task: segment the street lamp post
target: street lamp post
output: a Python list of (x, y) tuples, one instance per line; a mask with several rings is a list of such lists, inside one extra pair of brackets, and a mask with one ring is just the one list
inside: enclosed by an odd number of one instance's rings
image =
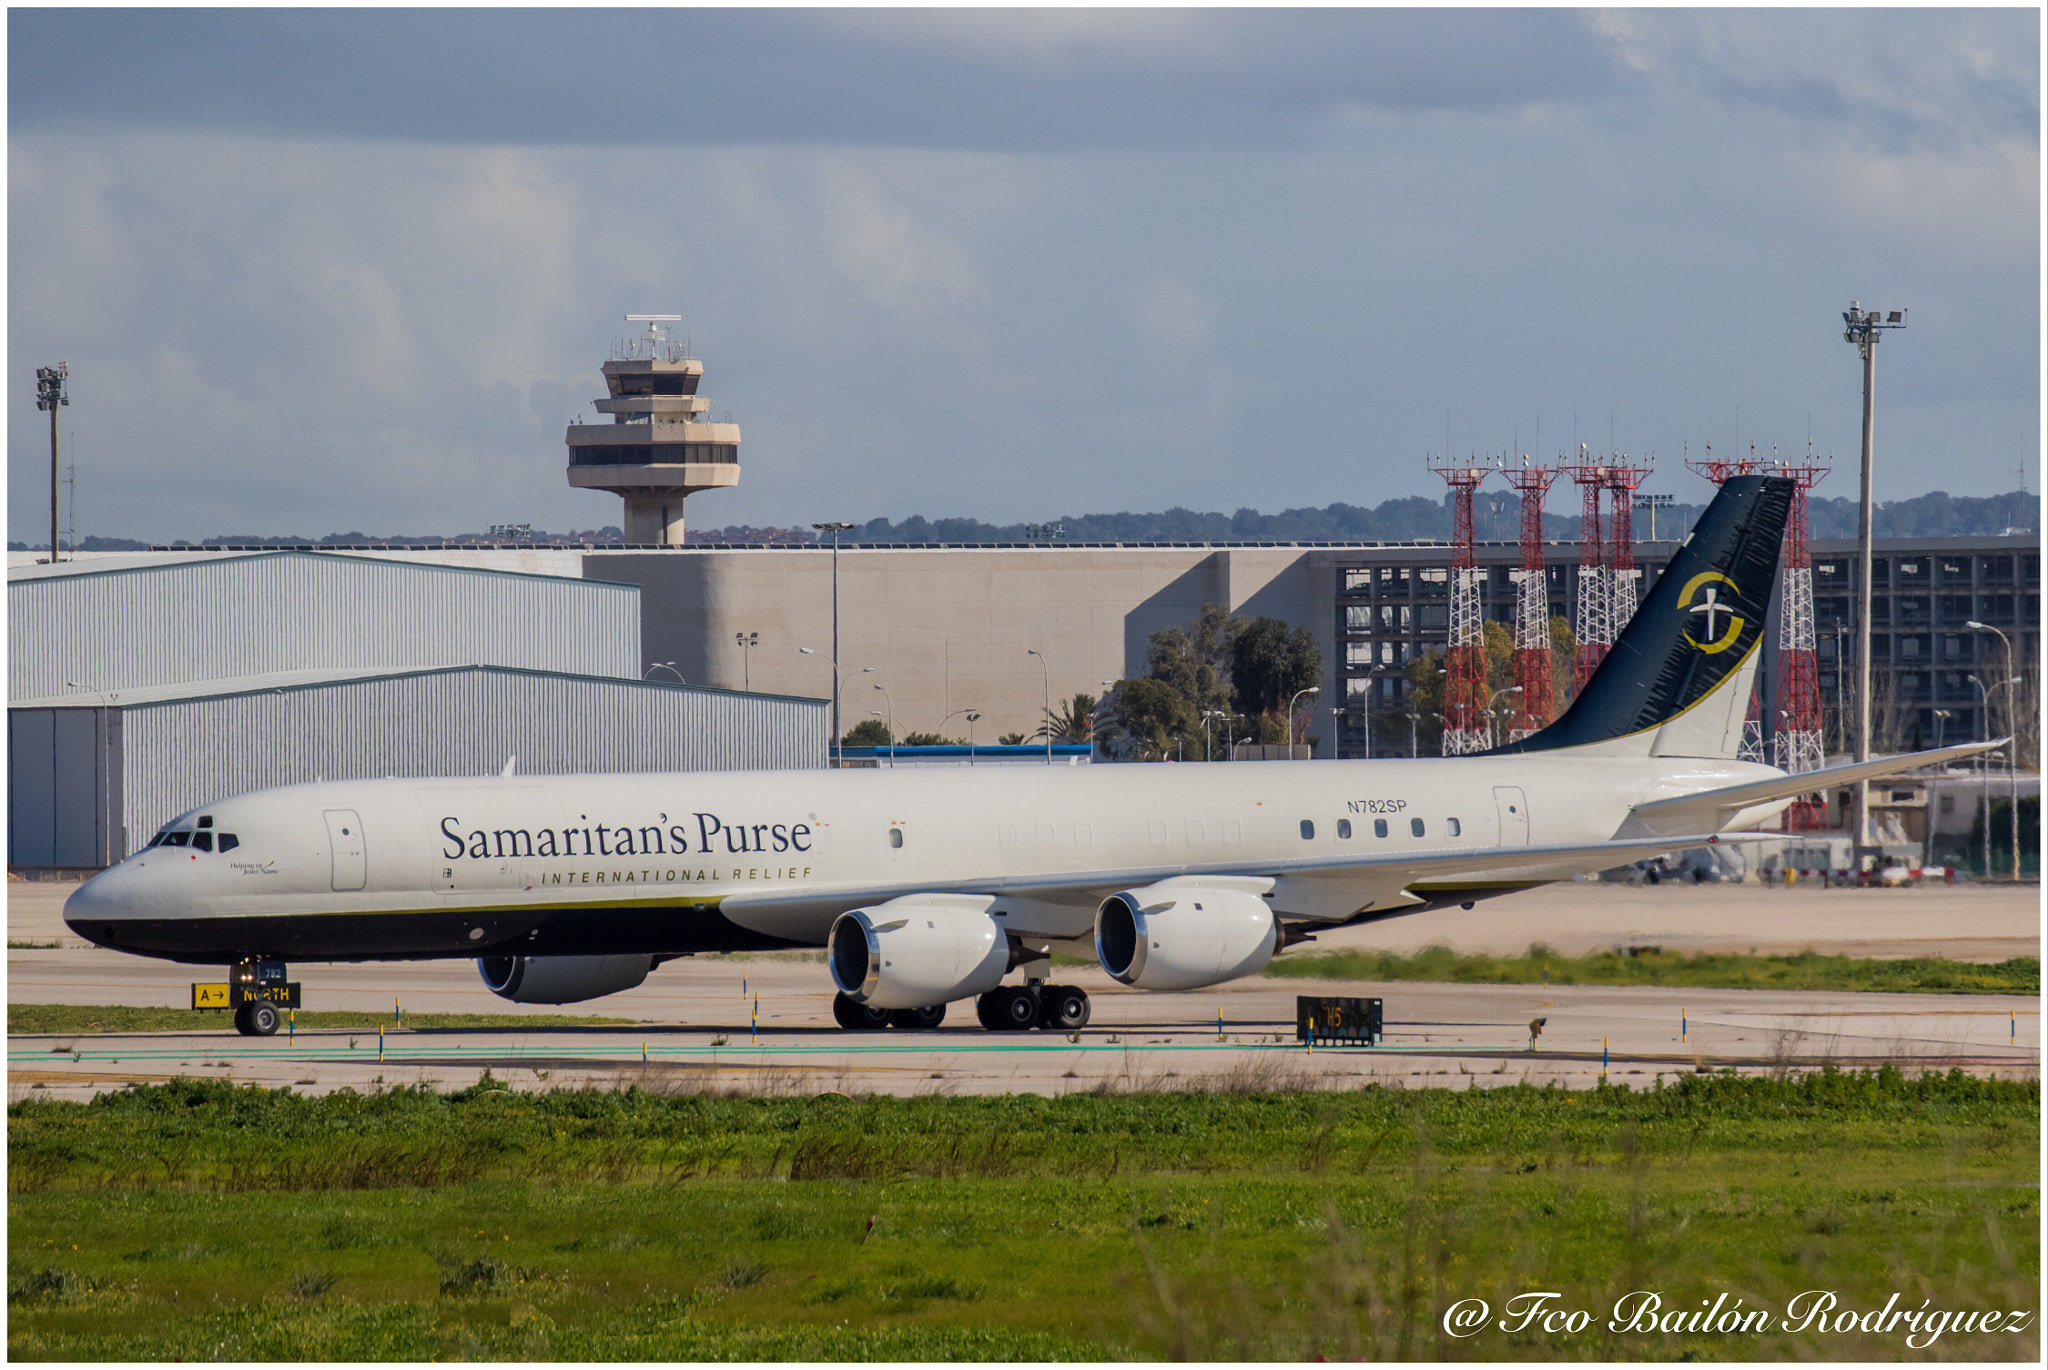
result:
[(1052, 763), (1052, 718), (1049, 701), (1049, 670), (1044, 655), (1035, 649), (1027, 649), (1027, 654), (1040, 659), (1044, 684), (1044, 731), (1046, 742), (1046, 763), (1049, 767)]
[[(1906, 311), (1863, 311), (1854, 300), (1849, 311), (1844, 313), (1844, 339), (1857, 347), (1863, 364), (1861, 471), (1858, 525), (1858, 657), (1859, 689), (1856, 761), (1867, 762), (1870, 758), (1870, 715), (1871, 683), (1874, 378), (1875, 350), (1883, 331), (1904, 328)], [(1870, 841), (1867, 779), (1855, 782), (1857, 866), (1861, 868), (1862, 848)]]
[[(2017, 882), (2020, 874), (2020, 855), (2018, 837), (2017, 774), (2018, 729), (2015, 727), (2008, 745), (2009, 793), (2012, 845), (2013, 879)], [(2002, 684), (2008, 691), (2008, 708), (2012, 707), (2012, 687), (2018, 683), (2010, 638), (2001, 630), (1988, 624), (1972, 620), (1966, 622), (1966, 626), (1976, 630), (1992, 632), (1999, 637), (2005, 649), (2007, 678)], [(1988, 693), (1985, 706), (1988, 714), (1986, 720), (1987, 740), (1989, 735)], [(1987, 842), (1989, 821), (1987, 806)]]
[(743, 650), (743, 689), (750, 691), (750, 658), (751, 648), (759, 643), (759, 632), (735, 632), (735, 643)]
[(973, 724), (980, 717), (979, 706), (968, 706), (949, 713), (941, 721), (939, 730), (942, 735), (945, 725), (952, 717), (965, 715), (969, 723), (969, 736), (970, 766), (974, 765), (974, 747)]
[(850, 522), (824, 522), (811, 525), (815, 530), (831, 532), (832, 538), (832, 650), (833, 682), (832, 723), (833, 737), (831, 748), (835, 758), (840, 744), (840, 690), (838, 656), (840, 647), (839, 618), (839, 582), (837, 566), (837, 553), (839, 549), (839, 534), (854, 527)]
[(1493, 705), (1505, 694), (1522, 692), (1523, 686), (1515, 685), (1494, 692), (1488, 702), (1486, 711), (1489, 721), (1489, 737), (1495, 746), (1499, 746), (1498, 730), (1495, 724)]
[(1205, 743), (1204, 752), (1204, 761), (1215, 761), (1211, 741), (1211, 726), (1213, 720), (1225, 716), (1223, 711), (1215, 710), (1202, 710), (1202, 716)]
[(872, 687), (877, 691), (883, 693), (885, 706), (888, 710), (887, 723), (889, 734), (890, 760), (890, 768), (893, 769), (894, 761), (894, 754), (897, 744), (893, 726), (893, 704), (884, 686), (876, 682)]
[(649, 678), (654, 670), (667, 669), (674, 674), (679, 682), (686, 685), (687, 682), (676, 668), (675, 662), (658, 662), (652, 663), (644, 674), (643, 679)]
[(1310, 686), (1296, 692), (1289, 702), (1286, 721), (1287, 733), (1288, 759), (1292, 760), (1294, 704), (1304, 695), (1320, 694), (1320, 686)]

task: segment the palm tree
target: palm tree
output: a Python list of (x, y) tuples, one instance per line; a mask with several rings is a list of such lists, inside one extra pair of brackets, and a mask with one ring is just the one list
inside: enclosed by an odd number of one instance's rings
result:
[(1033, 741), (1045, 741), (1049, 732), (1053, 741), (1072, 744), (1091, 744), (1095, 739), (1095, 718), (1098, 702), (1095, 696), (1083, 692), (1074, 695), (1072, 701), (1048, 712), (1045, 720), (1032, 736)]

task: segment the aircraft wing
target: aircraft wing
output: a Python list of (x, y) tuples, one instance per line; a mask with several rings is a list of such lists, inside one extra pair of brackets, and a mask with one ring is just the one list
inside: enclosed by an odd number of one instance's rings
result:
[(1990, 751), (2006, 745), (2007, 738), (1989, 742), (1960, 744), (1939, 749), (1841, 765), (1649, 802), (1635, 807), (1621, 832), (1632, 837), (1674, 830), (1715, 830), (1740, 810), (1862, 780), (1877, 779)]
[(1021, 910), (1011, 927), (1053, 937), (1075, 937), (1082, 922), (1092, 924), (1095, 903), (1109, 894), (1171, 878), (1229, 877), (1272, 880), (1276, 911), (1292, 917), (1338, 922), (1368, 908), (1411, 903), (1405, 892), (1412, 886), (1453, 887), (1533, 884), (1616, 867), (1681, 850), (1731, 841), (1710, 832), (1575, 844), (1481, 847), (1371, 856), (1359, 855), (1149, 866), (1055, 874), (877, 885), (854, 889), (763, 892), (731, 895), (720, 904), (726, 914), (747, 925), (752, 914), (865, 907), (904, 895), (936, 892), (999, 895), (1045, 907), (1037, 916)]

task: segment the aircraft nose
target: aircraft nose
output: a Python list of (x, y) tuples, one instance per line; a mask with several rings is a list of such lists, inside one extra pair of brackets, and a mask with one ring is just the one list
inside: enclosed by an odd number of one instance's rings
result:
[(77, 934), (95, 942), (102, 942), (93, 925), (133, 917), (136, 912), (131, 873), (117, 866), (105, 870), (88, 880), (66, 900), (63, 913), (66, 924)]

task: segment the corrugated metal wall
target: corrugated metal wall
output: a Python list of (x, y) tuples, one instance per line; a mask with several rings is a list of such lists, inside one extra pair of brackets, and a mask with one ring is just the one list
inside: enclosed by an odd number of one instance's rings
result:
[(18, 579), (9, 582), (9, 699), (66, 695), (70, 681), (105, 694), (136, 686), (297, 670), (357, 667), (409, 670), (427, 666), (485, 664), (637, 679), (641, 670), (638, 587), (599, 582), (526, 576), (314, 553), (276, 553), (108, 572)]
[(501, 670), (466, 669), (126, 707), (123, 711), (124, 755), (120, 791), (126, 851), (141, 846), (165, 820), (208, 800), (270, 786), (316, 779), (436, 775), (496, 775), (515, 754), (519, 774), (823, 768), (829, 721), (827, 702)]

